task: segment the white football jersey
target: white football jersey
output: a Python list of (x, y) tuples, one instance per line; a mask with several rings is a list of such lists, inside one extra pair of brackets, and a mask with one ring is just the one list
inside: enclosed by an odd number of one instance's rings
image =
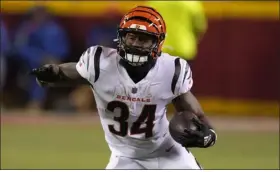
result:
[(158, 149), (166, 138), (171, 136), (168, 134), (168, 127), (169, 123), (166, 116), (166, 105), (170, 103), (174, 98), (181, 94), (188, 92), (191, 88), (193, 83), (191, 70), (186, 61), (180, 58), (164, 53), (158, 58), (155, 65), (141, 81), (134, 83), (123, 66), (118, 63), (121, 58), (117, 53), (117, 49), (99, 46), (92, 46), (85, 51), (77, 64), (76, 68), (80, 75), (91, 83), (103, 129), (105, 133), (105, 138), (111, 150), (114, 154), (133, 158), (149, 156)]

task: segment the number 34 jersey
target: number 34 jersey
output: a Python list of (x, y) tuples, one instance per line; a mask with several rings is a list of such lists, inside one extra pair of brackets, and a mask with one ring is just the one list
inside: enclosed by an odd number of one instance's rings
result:
[(125, 68), (119, 64), (120, 57), (115, 49), (99, 46), (94, 46), (87, 49), (82, 55), (76, 66), (77, 71), (81, 76), (89, 81), (92, 87), (98, 111), (105, 134), (105, 138), (112, 152), (117, 155), (134, 158), (148, 156), (157, 150), (170, 135), (168, 133), (168, 127), (169, 123), (166, 116), (166, 105), (170, 103), (173, 99), (181, 94), (188, 92), (191, 88), (193, 83), (190, 67), (185, 60), (163, 53), (157, 60), (155, 65), (142, 80), (136, 83), (130, 78)]

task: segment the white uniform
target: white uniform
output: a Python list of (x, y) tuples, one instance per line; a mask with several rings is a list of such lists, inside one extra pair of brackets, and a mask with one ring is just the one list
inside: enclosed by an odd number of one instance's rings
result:
[(105, 133), (105, 138), (112, 153), (109, 163), (105, 169), (201, 169), (192, 154), (171, 138), (168, 128), (169, 123), (166, 116), (166, 105), (170, 103), (175, 97), (190, 90), (193, 84), (191, 73), (191, 69), (185, 60), (171, 56), (164, 53), (159, 57), (155, 65), (149, 72), (145, 78), (135, 84), (126, 71), (119, 63), (120, 57), (115, 49), (99, 46), (93, 46), (88, 49), (84, 53), (77, 64), (76, 68), (80, 75), (86, 79), (91, 83), (103, 129)]

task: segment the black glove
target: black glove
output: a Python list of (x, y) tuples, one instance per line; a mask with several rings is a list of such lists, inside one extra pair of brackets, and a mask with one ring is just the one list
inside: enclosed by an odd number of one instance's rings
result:
[(54, 83), (60, 80), (61, 80), (60, 70), (58, 65), (52, 64), (46, 64), (48, 65), (44, 65), (43, 67), (31, 69), (33, 70), (29, 73), (32, 75), (35, 75), (37, 81), (40, 86), (45, 86), (49, 84), (47, 83)]
[(214, 130), (210, 128), (206, 125), (200, 122), (201, 121), (193, 117), (192, 121), (193, 123), (196, 127), (195, 129), (187, 128), (184, 129), (184, 133), (180, 136), (179, 137), (179, 141), (182, 145), (183, 146), (187, 148), (195, 147), (206, 148), (214, 145), (217, 139), (217, 136)]

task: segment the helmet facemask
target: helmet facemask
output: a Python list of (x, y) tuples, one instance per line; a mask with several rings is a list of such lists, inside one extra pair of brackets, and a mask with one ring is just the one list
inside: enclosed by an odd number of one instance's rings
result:
[[(161, 15), (154, 9), (150, 7), (144, 6), (137, 6), (131, 10), (126, 14), (124, 16), (121, 20), (118, 30), (118, 52), (119, 54), (125, 62), (132, 66), (142, 66), (145, 64), (151, 64), (150, 62), (154, 63), (158, 57), (160, 57), (163, 44), (165, 37), (166, 32), (166, 28), (165, 23)], [(138, 36), (137, 41), (131, 40), (131, 38), (128, 39), (127, 35), (133, 34)], [(138, 43), (139, 40), (144, 44)], [(141, 40), (143, 35), (144, 40)]]
[(140, 66), (146, 63), (152, 62), (156, 59), (154, 58), (153, 57), (154, 53), (157, 53), (158, 40), (156, 35), (153, 35), (149, 33), (143, 31), (139, 31), (127, 30), (119, 29), (118, 32), (118, 50), (119, 54), (122, 58), (122, 59), (128, 63), (133, 66)]

